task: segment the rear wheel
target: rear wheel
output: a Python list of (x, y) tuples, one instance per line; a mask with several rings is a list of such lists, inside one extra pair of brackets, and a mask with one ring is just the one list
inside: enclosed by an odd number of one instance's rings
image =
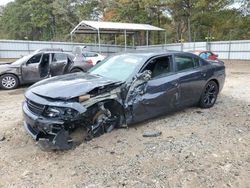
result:
[(206, 85), (203, 92), (201, 96), (200, 103), (200, 107), (204, 108), (208, 108), (212, 107), (215, 103), (216, 102), (219, 90), (217, 83), (214, 81), (209, 81)]
[(70, 73), (83, 72), (80, 68), (75, 68), (71, 70)]
[(19, 80), (18, 79), (15, 75), (11, 74), (4, 74), (6, 75), (2, 75), (0, 78), (0, 87), (3, 89), (9, 90), (17, 88), (19, 84)]

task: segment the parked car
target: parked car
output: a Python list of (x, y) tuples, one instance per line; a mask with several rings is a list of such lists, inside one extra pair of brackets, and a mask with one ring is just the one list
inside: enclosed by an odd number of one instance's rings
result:
[(38, 50), (34, 53), (30, 55), (25, 56), (12, 63), (0, 64), (0, 87), (3, 89), (14, 89), (23, 84), (29, 84), (34, 83), (43, 79), (72, 72), (86, 71), (92, 67), (93, 65), (87, 61), (78, 60), (73, 54), (64, 52), (60, 50), (46, 49), (41, 49), (43, 50)]
[(136, 53), (127, 53), (111, 56), (95, 66), (86, 73), (76, 73), (48, 79), (39, 82), (30, 87), (25, 94), (25, 100), (23, 104), (24, 124), (25, 129), (31, 134), (33, 138), (41, 143), (48, 145), (53, 149), (66, 149), (70, 148), (72, 141), (70, 134), (76, 127), (83, 126), (87, 129), (88, 139), (110, 131), (116, 127), (123, 126), (142, 121), (180, 109), (190, 106), (198, 105), (202, 108), (210, 108), (215, 104), (218, 94), (223, 87), (225, 78), (225, 65), (218, 63), (211, 63), (191, 53), (179, 52), (160, 52), (154, 53), (138, 52)]
[(87, 51), (83, 51), (83, 53), (82, 53), (84, 57), (88, 60), (90, 60), (94, 63), (92, 64), (95, 65), (99, 63), (107, 57), (103, 55), (95, 52)]
[(95, 65), (99, 63), (107, 57), (103, 55), (96, 52), (88, 51), (86, 46), (75, 46), (73, 50), (73, 55), (74, 53), (76, 57), (81, 58), (87, 60), (91, 62), (92, 60), (93, 65)]
[(218, 55), (214, 53), (211, 51), (203, 50), (205, 51), (201, 50), (195, 50), (197, 51), (193, 51), (191, 52), (199, 56), (204, 59), (209, 60), (218, 60)]

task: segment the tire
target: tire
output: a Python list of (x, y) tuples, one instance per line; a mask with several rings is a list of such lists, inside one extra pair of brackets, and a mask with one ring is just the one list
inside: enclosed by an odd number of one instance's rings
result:
[(123, 120), (122, 116), (117, 109), (109, 106), (114, 104), (112, 103), (106, 103), (106, 105), (100, 104), (101, 106), (96, 109), (93, 115), (92, 120), (90, 124), (87, 128), (87, 137), (84, 139), (88, 141), (95, 137), (98, 137), (105, 133), (109, 133), (114, 129), (120, 126), (121, 122), (123, 122)]
[(0, 88), (7, 90), (9, 90), (17, 88), (19, 85), (19, 81), (17, 77), (18, 76), (16, 76), (12, 74), (5, 74), (1, 76), (0, 79)]
[(206, 85), (202, 93), (200, 101), (200, 107), (203, 108), (209, 108), (213, 107), (217, 99), (217, 98), (219, 91), (218, 84), (214, 81), (209, 81)]
[(82, 72), (84, 71), (79, 68), (74, 68), (69, 72), (72, 73)]

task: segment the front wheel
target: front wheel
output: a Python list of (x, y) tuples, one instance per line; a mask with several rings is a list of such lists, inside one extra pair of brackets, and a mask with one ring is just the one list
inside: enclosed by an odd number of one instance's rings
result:
[(15, 75), (9, 74), (4, 74), (6, 75), (2, 75), (0, 78), (0, 86), (2, 89), (9, 90), (17, 88), (19, 84), (19, 80), (18, 79)]
[(213, 81), (209, 81), (206, 85), (203, 92), (201, 96), (200, 103), (200, 107), (203, 108), (211, 108), (215, 103), (216, 102), (219, 91), (219, 89), (217, 83)]
[[(103, 104), (100, 103), (98, 108), (94, 114), (93, 113), (92, 122), (88, 125), (87, 130), (87, 135), (86, 140), (90, 140), (94, 137), (97, 137), (102, 135), (102, 134), (111, 132), (114, 128), (118, 127), (122, 124), (123, 120), (123, 118), (121, 112), (120, 113), (119, 108), (114, 108), (114, 106), (116, 107), (113, 103), (109, 103)], [(109, 106), (112, 105), (113, 107)]]

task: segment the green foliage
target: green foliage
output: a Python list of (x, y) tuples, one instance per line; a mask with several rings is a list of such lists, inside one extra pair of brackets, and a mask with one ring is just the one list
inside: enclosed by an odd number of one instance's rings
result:
[[(238, 10), (226, 8), (233, 3), (233, 0), (41, 0), (15, 0), (4, 7), (0, 7), (0, 38), (11, 39), (45, 40), (70, 41), (69, 32), (82, 20), (99, 20), (123, 22), (148, 23), (166, 29), (167, 42), (190, 41), (204, 41), (207, 36), (213, 37), (217, 40), (246, 39), (250, 39), (250, 11), (249, 13), (250, 4), (248, 0), (241, 0), (242, 5)], [(163, 33), (155, 32), (150, 33), (151, 43), (162, 43), (165, 41)], [(140, 45), (145, 44), (145, 33), (141, 32), (135, 36), (136, 44)], [(79, 36), (75, 38), (77, 41), (94, 42), (94, 36)], [(114, 42), (112, 37), (104, 36), (102, 42)], [(123, 41), (123, 35), (116, 38), (121, 45)], [(133, 36), (127, 36), (131, 39)]]

